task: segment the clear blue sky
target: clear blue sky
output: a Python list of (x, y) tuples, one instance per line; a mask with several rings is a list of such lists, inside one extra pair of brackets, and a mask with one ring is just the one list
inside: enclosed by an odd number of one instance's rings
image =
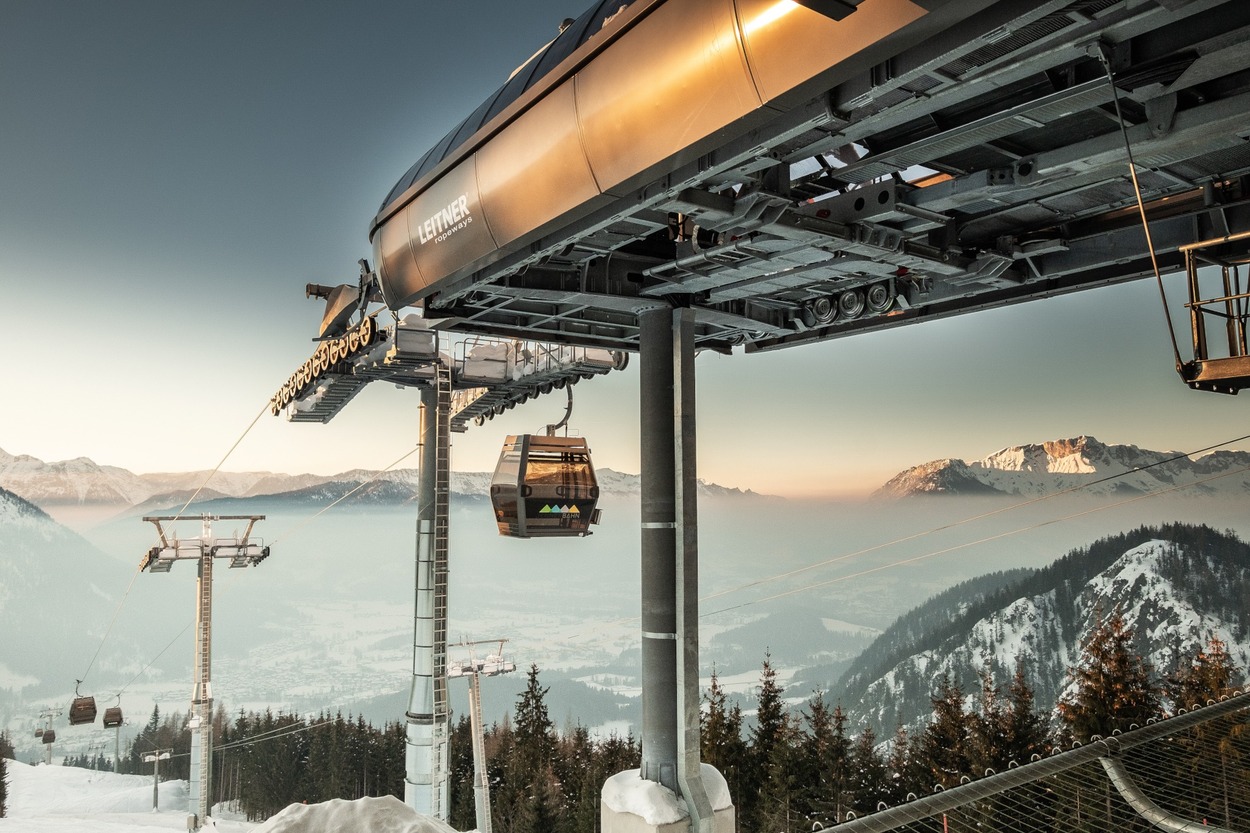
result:
[[(409, 165), (555, 33), (560, 19), (583, 12), (583, 2), (241, 2), (188, 3), (11, 0), (0, 7), (0, 397), (0, 448), (52, 460), (81, 456), (142, 472), (212, 468), (311, 348), (321, 306), (303, 298), (304, 284), (354, 281), (357, 258), (369, 256), (366, 227), (388, 189)], [(1081, 434), (1158, 449), (1191, 449), (1247, 432), (1247, 399), (1189, 392), (1175, 377), (1156, 290), (1145, 282), (761, 356), (700, 356), (700, 474), (708, 480), (785, 495), (865, 493), (907, 465), (947, 456), (980, 457), (1006, 445)], [(353, 467), (382, 468), (416, 444), (417, 395), (373, 385), (328, 426), (292, 425), (266, 414), (228, 462), (226, 469), (333, 472)], [(591, 440), (598, 464), (637, 472), (637, 367), (578, 387), (575, 426)], [(455, 439), (454, 468), (490, 469), (504, 433), (537, 429), (559, 415), (562, 403), (537, 401)]]

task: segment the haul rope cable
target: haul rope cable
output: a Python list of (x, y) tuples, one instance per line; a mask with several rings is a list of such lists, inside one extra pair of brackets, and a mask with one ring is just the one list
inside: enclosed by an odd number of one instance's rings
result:
[(1118, 92), (1112, 72), (1110, 58), (1102, 44), (1098, 44), (1097, 51), (1098, 60), (1102, 63), (1111, 91), (1116, 117), (1124, 143), (1129, 170), (1154, 275), (1157, 283), (1173, 351), (1177, 373), (1181, 372), (1183, 364), (1160, 270), (1148, 222), (1146, 210), (1138, 179), (1129, 136), (1121, 109)]
[(921, 555), (886, 564), (805, 586), (708, 612), (700, 616), (710, 616), (789, 596), (893, 568), (922, 561), (958, 550), (1012, 536), (1050, 525), (1071, 520), (1105, 510), (1115, 508), (1146, 499), (1211, 482), (1223, 478), (1250, 471), (1250, 465), (1187, 484), (1177, 485), (1114, 503), (1100, 506), (1068, 515), (1040, 522), (1024, 527), (956, 545)]
[[(291, 537), (302, 528), (315, 520), (335, 506), (366, 486), (376, 481), (383, 475), (387, 473), (401, 462), (422, 448), (422, 444), (418, 443), (415, 447), (406, 452), (383, 469), (377, 472), (314, 514), (306, 518), (293, 528), (286, 532), (285, 537)], [(270, 545), (275, 545), (281, 536), (275, 536)]]
[[(338, 718), (333, 718), (312, 724), (302, 724), (279, 727), (248, 738), (222, 745), (215, 745), (212, 752), (216, 753), (231, 749), (239, 748), (304, 732), (316, 728), (333, 723)], [(189, 757), (191, 752), (172, 754), (171, 758)]]
[(794, 576), (815, 569), (844, 561), (882, 549), (922, 538), (1001, 514), (1030, 506), (1054, 498), (1060, 497), (1152, 468), (1239, 442), (1250, 439), (1250, 434), (1204, 447), (1190, 452), (1185, 452), (1114, 475), (1110, 475), (1085, 483), (1075, 485), (1068, 488), (946, 524), (795, 569), (756, 580), (701, 597), (700, 602), (710, 601), (726, 595)]
[[(308, 524), (312, 523), (316, 519), (320, 517), (341, 502), (349, 497), (376, 480), (384, 474), (394, 468), (419, 450), (421, 449), (420, 444), (417, 444), (416, 448), (410, 450), (385, 468), (375, 474), (370, 478), (361, 483), (347, 493), (343, 494), (332, 503), (323, 508), (318, 512), (308, 518), (306, 518), (296, 527), (286, 534), (286, 538), (289, 538)], [(132, 679), (121, 688), (118, 693), (118, 697), (134, 684), (135, 680), (143, 676), (144, 672), (153, 666), (159, 658), (177, 642), (187, 631), (191, 629), (191, 625), (196, 624), (193, 622), (187, 623), (185, 628), (181, 629), (179, 633), (163, 648), (161, 648), (160, 653), (155, 655), (148, 664), (144, 665), (144, 668)], [(227, 578), (225, 583), (220, 586), (225, 589), (230, 582), (230, 578)], [(276, 543), (278, 538), (274, 538), (270, 544), (270, 547)], [(134, 583), (134, 578), (131, 578), (131, 583)], [(138, 570), (137, 569), (135, 575), (139, 575)]]
[[(202, 491), (218, 472), (222, 466), (256, 424), (268, 408), (268, 399), (266, 404), (230, 448), (174, 517), (175, 522), (192, 502)], [(79, 683), (85, 681), (109, 636), (141, 570), (140, 566), (136, 568), (131, 577), (127, 587), (119, 601), (103, 636)]]

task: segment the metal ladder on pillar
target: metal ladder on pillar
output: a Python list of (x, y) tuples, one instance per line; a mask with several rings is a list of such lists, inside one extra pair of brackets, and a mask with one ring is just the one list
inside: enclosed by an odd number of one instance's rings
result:
[(443, 805), (448, 798), (448, 776), (449, 708), (447, 678), (447, 609), (448, 537), (450, 498), (450, 421), (452, 392), (451, 369), (441, 363), (436, 369), (435, 381), (437, 393), (436, 423), (437, 439), (435, 473), (435, 527), (433, 556), (434, 600), (433, 677), (434, 684), (433, 723), (433, 789), (432, 804), (436, 818), (447, 819), (450, 808)]

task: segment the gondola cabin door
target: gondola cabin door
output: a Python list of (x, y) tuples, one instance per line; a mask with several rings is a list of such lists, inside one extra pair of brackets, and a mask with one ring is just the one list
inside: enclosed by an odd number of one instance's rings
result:
[(586, 536), (591, 533), (589, 526), (599, 520), (597, 505), (599, 489), (585, 438), (527, 435), (508, 436), (491, 482), (490, 495), (500, 535), (522, 538)]

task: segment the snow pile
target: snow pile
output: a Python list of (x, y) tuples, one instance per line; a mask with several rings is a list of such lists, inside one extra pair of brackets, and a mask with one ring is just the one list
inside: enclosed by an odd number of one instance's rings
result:
[(376, 798), (364, 798), (353, 801), (338, 799), (312, 805), (292, 804), (256, 829), (252, 833), (358, 833), (454, 833), (454, 829), (440, 821), (420, 814), (393, 795)]
[[(606, 781), (602, 793), (602, 801), (611, 810), (618, 813), (628, 813), (641, 817), (647, 824), (657, 826), (677, 822), (688, 817), (688, 812), (684, 803), (672, 790), (656, 782), (642, 779), (638, 768), (616, 774)], [(727, 782), (717, 769), (708, 764), (701, 764), (702, 779), (714, 811), (726, 809), (732, 806)]]

